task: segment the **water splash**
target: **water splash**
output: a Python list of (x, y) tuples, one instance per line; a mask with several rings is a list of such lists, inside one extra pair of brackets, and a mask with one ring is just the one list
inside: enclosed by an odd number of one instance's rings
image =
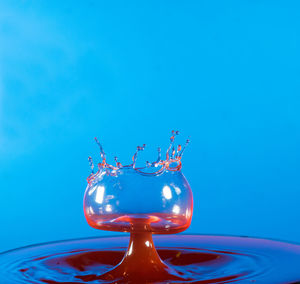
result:
[[(98, 170), (95, 174), (93, 159), (90, 157), (88, 158), (91, 170), (91, 173), (87, 179), (88, 183), (91, 183), (96, 177), (104, 172), (109, 175), (117, 176), (118, 170), (128, 168), (133, 169), (137, 172), (146, 175), (156, 175), (160, 174), (166, 170), (173, 171), (180, 171), (182, 166), (181, 159), (186, 148), (190, 141), (188, 138), (183, 148), (180, 144), (175, 147), (175, 138), (179, 135), (179, 131), (174, 131), (173, 129), (170, 139), (170, 143), (167, 149), (166, 154), (166, 158), (162, 161), (161, 153), (161, 149), (162, 148), (158, 147), (158, 156), (156, 160), (152, 162), (146, 161), (146, 165), (142, 167), (137, 167), (136, 164), (138, 157), (139, 152), (144, 151), (146, 144), (141, 145), (143, 146), (138, 146), (132, 158), (132, 163), (128, 165), (123, 165), (119, 162), (117, 157), (114, 158), (116, 165), (109, 164), (106, 160), (106, 155), (103, 148), (101, 144), (95, 136), (95, 140), (99, 148), (100, 152), (101, 162), (98, 163)], [(153, 172), (149, 172), (149, 168), (154, 169)]]
[(144, 150), (146, 146), (146, 144), (143, 144), (143, 146), (137, 146), (137, 149), (135, 153), (132, 158), (133, 163), (130, 165), (134, 168), (136, 168), (136, 163), (138, 155), (139, 152)]
[(89, 164), (91, 169), (91, 173), (94, 174), (94, 165), (93, 160), (89, 155), (88, 161), (89, 159)]

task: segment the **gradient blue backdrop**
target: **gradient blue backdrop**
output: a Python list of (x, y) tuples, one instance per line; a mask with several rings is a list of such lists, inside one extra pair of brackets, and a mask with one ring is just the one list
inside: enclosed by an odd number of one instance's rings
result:
[(98, 150), (92, 138), (98, 136), (110, 157), (118, 155), (122, 161), (129, 161), (137, 144), (145, 143), (149, 146), (142, 159), (156, 158), (156, 146), (167, 147), (170, 130), (181, 129), (182, 141), (189, 135), (192, 142), (184, 157), (184, 172), (193, 189), (195, 202), (193, 222), (187, 233), (204, 233), (246, 235), (300, 241), (299, 210), (300, 190), (300, 79), (300, 32), (299, 1), (264, 1), (8, 1), (0, 1), (0, 213), (1, 236), (0, 251), (33, 243), (72, 238), (111, 234), (91, 229), (85, 221), (82, 208), (82, 200), (89, 171), (87, 158), (91, 153), (95, 158)]

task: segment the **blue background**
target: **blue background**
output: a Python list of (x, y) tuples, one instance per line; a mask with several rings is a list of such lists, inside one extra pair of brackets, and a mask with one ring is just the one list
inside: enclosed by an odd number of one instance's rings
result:
[(145, 142), (149, 146), (140, 159), (155, 159), (157, 146), (167, 147), (171, 129), (181, 130), (181, 142), (190, 135), (191, 143), (185, 154), (183, 171), (192, 186), (195, 203), (193, 221), (187, 233), (203, 233), (245, 235), (300, 242), (299, 210), (300, 190), (300, 97), (300, 22), (298, 1), (264, 1), (19, 1), (0, 1), (0, 214), (1, 236), (0, 251), (29, 244), (54, 240), (111, 234), (90, 228), (84, 219), (82, 201), (89, 169), (87, 159), (90, 154), (97, 158), (98, 149), (92, 138), (97, 135), (111, 159), (117, 154), (122, 162), (129, 162), (136, 146)]

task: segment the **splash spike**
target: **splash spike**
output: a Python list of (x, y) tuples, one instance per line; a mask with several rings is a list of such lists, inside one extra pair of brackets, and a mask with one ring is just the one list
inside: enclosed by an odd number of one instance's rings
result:
[(116, 156), (115, 155), (114, 159), (116, 163), (116, 167), (119, 168), (123, 167), (122, 166), (122, 164), (118, 161), (118, 157)]
[(178, 159), (179, 157), (180, 152), (182, 148), (183, 147), (179, 144), (177, 147), (176, 152), (175, 159)]
[(159, 163), (161, 159), (161, 148), (159, 147), (157, 148), (158, 154), (157, 163)]
[(137, 146), (137, 149), (135, 153), (132, 158), (133, 161), (132, 166), (134, 169), (135, 167), (138, 154), (139, 151), (143, 151), (145, 149), (146, 145), (147, 144), (143, 144), (143, 146)]
[(105, 162), (106, 158), (106, 155), (101, 144), (98, 140), (96, 136), (95, 138), (94, 138), (100, 150), (100, 153), (102, 161)]
[[(154, 162), (150, 163), (148, 162), (147, 160), (147, 166), (157, 167), (159, 164), (161, 160), (161, 149), (159, 146), (157, 149), (158, 154), (157, 158)], [(148, 164), (149, 163), (149, 165)]]
[(190, 142), (190, 139), (187, 139), (185, 144), (178, 156), (180, 158), (181, 158), (186, 148)]
[(89, 156), (88, 159), (91, 170), (92, 175), (94, 172), (94, 165), (93, 160), (91, 156)]
[(175, 136), (179, 134), (179, 131), (176, 131), (172, 130), (172, 136), (170, 138), (170, 143), (166, 153), (166, 160), (169, 160), (170, 158), (170, 151), (172, 148), (174, 144), (175, 138)]
[(175, 152), (176, 154), (175, 147), (173, 145), (172, 150), (172, 159), (176, 158), (175, 157)]

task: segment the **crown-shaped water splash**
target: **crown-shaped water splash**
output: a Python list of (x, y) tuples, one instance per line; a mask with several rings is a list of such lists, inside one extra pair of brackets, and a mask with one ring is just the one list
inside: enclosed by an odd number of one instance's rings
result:
[[(95, 140), (99, 148), (100, 152), (101, 162), (98, 163), (98, 169), (96, 173), (94, 170), (95, 166), (92, 157), (88, 157), (89, 162), (91, 170), (91, 174), (87, 178), (88, 183), (92, 182), (96, 177), (104, 171), (107, 173), (105, 174), (115, 175), (117, 170), (124, 168), (131, 168), (138, 172), (142, 174), (149, 175), (156, 175), (161, 173), (166, 170), (172, 171), (176, 171), (181, 170), (182, 164), (181, 159), (186, 148), (190, 141), (191, 140), (187, 139), (185, 144), (182, 148), (182, 145), (175, 145), (175, 139), (178, 134), (179, 136), (179, 131), (174, 131), (173, 129), (170, 139), (170, 143), (168, 148), (166, 152), (166, 157), (163, 161), (161, 158), (161, 149), (162, 148), (158, 147), (158, 156), (156, 160), (152, 162), (146, 161), (146, 165), (143, 167), (136, 167), (136, 162), (138, 157), (138, 153), (146, 148), (146, 144), (141, 145), (143, 146), (138, 146), (132, 158), (132, 163), (128, 165), (123, 165), (119, 162), (117, 157), (114, 158), (116, 165), (109, 164), (106, 160), (106, 155), (101, 144), (95, 136)], [(149, 168), (153, 168), (155, 170), (149, 173)]]

